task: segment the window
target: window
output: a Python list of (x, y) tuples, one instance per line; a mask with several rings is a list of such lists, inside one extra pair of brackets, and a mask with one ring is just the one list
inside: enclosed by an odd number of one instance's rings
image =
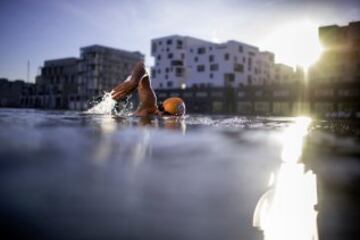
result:
[(156, 73), (155, 69), (152, 69), (151, 72), (151, 76), (152, 78), (156, 78)]
[(169, 40), (168, 39), (166, 43), (168, 44), (166, 45), (171, 45), (172, 44), (172, 40), (170, 39)]
[(252, 79), (251, 75), (248, 75), (248, 80), (247, 78), (248, 85), (252, 85)]
[(252, 59), (250, 56), (248, 59), (248, 70), (251, 70), (252, 68)]
[(239, 52), (243, 52), (243, 46), (239, 46)]
[(172, 87), (173, 86), (173, 82), (171, 81), (167, 81), (167, 87)]
[(165, 78), (166, 79), (168, 79), (168, 75), (166, 73)]
[(183, 45), (183, 42), (181, 40), (177, 40), (177, 49), (182, 49)]
[(163, 84), (161, 83), (159, 85), (161, 89), (163, 86)]
[(273, 92), (273, 96), (276, 97), (286, 97), (290, 95), (289, 90), (276, 90)]
[[(246, 92), (244, 91), (238, 91), (238, 97), (245, 97), (246, 96)], [(240, 84), (239, 85), (240, 87)]]
[(217, 64), (211, 64), (210, 66), (210, 70), (213, 71), (217, 71), (219, 69), (219, 65)]
[(159, 68), (157, 71), (158, 74), (161, 74), (161, 70)]
[(214, 60), (214, 55), (210, 55), (209, 58), (209, 62), (213, 62)]
[[(197, 97), (207, 97), (208, 96), (207, 92), (196, 92), (195, 95)], [(203, 84), (199, 87), (205, 87), (205, 85)]]
[(173, 58), (173, 54), (171, 53), (168, 54), (168, 59), (172, 59)]
[(230, 53), (225, 53), (224, 55), (224, 59), (227, 60), (229, 60), (230, 55), (228, 54)]
[(158, 55), (157, 58), (157, 60), (161, 60), (161, 55)]
[(227, 83), (234, 82), (235, 78), (235, 75), (231, 73), (227, 73), (225, 74), (224, 75), (224, 79), (225, 83)]
[(199, 48), (198, 49), (198, 54), (205, 54), (206, 53), (206, 49), (203, 47)]
[(257, 97), (261, 97), (263, 95), (263, 91), (262, 90), (258, 90), (254, 92), (256, 93), (254, 95)]
[(196, 62), (198, 62), (198, 57), (195, 57), (194, 60)]
[(152, 51), (153, 53), (156, 52), (157, 48), (157, 44), (155, 42), (153, 43), (152, 44)]
[(213, 73), (210, 73), (209, 77), (212, 79), (213, 77)]
[(203, 65), (198, 65), (197, 67), (197, 71), (200, 72), (204, 72), (205, 70), (205, 66)]
[(171, 65), (174, 66), (183, 66), (183, 61), (177, 60), (173, 60), (172, 62), (171, 60)]
[(319, 97), (331, 97), (335, 94), (334, 93), (333, 89), (318, 89), (320, 90), (315, 90), (315, 95)]
[(244, 68), (243, 64), (234, 64), (234, 71), (237, 72), (243, 72), (244, 70)]
[(182, 77), (183, 75), (183, 69), (181, 68), (176, 68), (175, 71), (175, 75), (178, 77)]
[(254, 56), (255, 54), (255, 53), (250, 51), (249, 54), (249, 56)]
[(167, 73), (169, 73), (169, 68), (166, 68), (165, 71)]

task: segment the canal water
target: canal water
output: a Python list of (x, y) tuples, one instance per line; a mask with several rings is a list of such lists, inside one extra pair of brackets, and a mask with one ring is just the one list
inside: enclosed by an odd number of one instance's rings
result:
[(305, 117), (277, 118), (206, 115), (188, 115), (182, 118), (143, 118), (114, 116), (109, 114), (21, 109), (0, 109), (0, 229), (1, 239), (229, 239), (350, 239), (358, 236), (356, 223), (359, 219), (359, 207), (360, 151), (358, 141), (360, 133), (358, 123), (349, 122), (321, 121)]

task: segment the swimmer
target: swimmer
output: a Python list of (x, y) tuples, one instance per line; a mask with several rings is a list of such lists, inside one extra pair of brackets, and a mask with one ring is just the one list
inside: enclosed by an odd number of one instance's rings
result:
[(129, 78), (112, 89), (111, 94), (112, 98), (116, 101), (121, 101), (126, 100), (127, 96), (137, 89), (139, 101), (139, 105), (136, 110), (132, 115), (141, 117), (155, 115), (164, 116), (168, 115), (173, 116), (181, 116), (185, 114), (185, 105), (184, 101), (180, 98), (176, 97), (172, 97), (165, 100), (161, 105), (157, 106), (157, 98), (154, 91), (151, 86), (150, 78), (145, 69), (144, 63), (139, 61), (135, 66), (130, 77)]

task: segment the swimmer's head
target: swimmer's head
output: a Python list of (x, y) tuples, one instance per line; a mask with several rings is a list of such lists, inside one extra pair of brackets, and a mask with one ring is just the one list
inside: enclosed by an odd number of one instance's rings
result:
[(180, 98), (176, 97), (172, 97), (167, 99), (159, 106), (159, 110), (163, 112), (165, 114), (175, 116), (181, 116), (185, 114), (186, 110), (185, 104), (183, 100)]

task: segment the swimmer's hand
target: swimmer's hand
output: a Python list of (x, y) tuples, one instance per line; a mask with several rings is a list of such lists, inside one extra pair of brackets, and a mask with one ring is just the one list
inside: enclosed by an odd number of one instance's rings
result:
[(130, 77), (123, 82), (118, 85), (113, 89), (112, 88), (111, 94), (112, 98), (117, 101), (120, 100), (124, 99), (127, 95), (131, 94), (138, 86), (139, 82), (146, 72), (144, 62), (140, 62), (135, 65), (135, 66)]

